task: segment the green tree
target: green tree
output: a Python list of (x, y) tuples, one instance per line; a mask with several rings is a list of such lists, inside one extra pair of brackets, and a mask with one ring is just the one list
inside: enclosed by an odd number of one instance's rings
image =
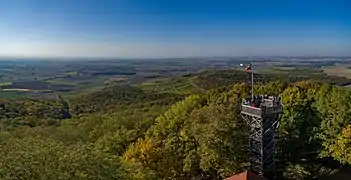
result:
[(319, 148), (318, 144), (319, 143), (315, 141), (314, 136), (316, 133), (321, 120), (318, 117), (315, 110), (312, 105), (313, 101), (308, 98), (308, 94), (306, 90), (296, 87), (292, 87), (285, 89), (282, 95), (282, 102), (284, 106), (283, 110), (283, 114), (280, 123), (278, 131), (278, 146), (281, 146), (282, 154), (284, 158), (288, 158), (286, 160), (290, 162), (294, 161), (298, 161), (307, 154), (315, 151)]
[(284, 178), (287, 180), (295, 180), (310, 179), (311, 177), (311, 173), (304, 167), (298, 164), (294, 165), (293, 164), (289, 164), (284, 171)]
[(68, 147), (61, 143), (56, 141), (43, 138), (30, 138), (9, 138), (5, 140), (1, 139), (0, 153), (3, 158), (0, 159), (0, 178), (5, 180), (20, 179), (26, 180), (49, 179), (77, 179), (127, 179), (127, 175), (125, 173), (124, 167), (118, 157), (111, 156), (99, 151), (95, 151), (88, 146)]
[(141, 164), (143, 168), (154, 172), (156, 177), (163, 179), (187, 179), (191, 178), (210, 179), (220, 179), (229, 175), (242, 169), (246, 160), (246, 135), (243, 127), (239, 116), (238, 99), (233, 103), (233, 95), (214, 91), (206, 95), (198, 96), (193, 95), (183, 101), (178, 103), (163, 115), (156, 119), (156, 123), (147, 134), (146, 138), (130, 146), (124, 156), (127, 161), (137, 164)]
[(328, 148), (332, 147), (331, 145), (333, 144), (339, 134), (341, 134), (342, 129), (351, 123), (351, 92), (347, 89), (339, 87), (333, 86), (327, 86), (325, 85), (320, 88), (316, 95), (316, 101), (315, 106), (319, 113), (319, 115), (322, 120), (320, 124), (320, 132), (317, 136), (323, 141), (323, 145), (327, 151), (322, 152), (322, 156), (332, 156), (327, 152), (329, 152)]
[(328, 147), (326, 147), (328, 151), (328, 154), (331, 154), (332, 157), (344, 164), (351, 164), (351, 125), (349, 125), (343, 129), (341, 134), (339, 134), (335, 140), (331, 143), (330, 143)]

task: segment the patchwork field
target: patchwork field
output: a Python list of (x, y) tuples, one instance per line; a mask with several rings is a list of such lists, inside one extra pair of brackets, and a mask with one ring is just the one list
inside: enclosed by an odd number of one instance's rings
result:
[(351, 69), (350, 67), (340, 66), (333, 66), (331, 67), (324, 67), (323, 70), (326, 74), (334, 76), (345, 77), (349, 79), (351, 79)]
[[(27, 93), (16, 91), (0, 91), (0, 97), (4, 98), (33, 97), (33, 92), (41, 92), (49, 90), (66, 97), (71, 97), (77, 95), (91, 92), (113, 84), (123, 84), (140, 85), (146, 90), (169, 92), (181, 94), (189, 94), (202, 91), (213, 86), (240, 81), (243, 81), (243, 74), (237, 74), (233, 77), (230, 70), (237, 70), (238, 73), (244, 69), (239, 64), (247, 65), (254, 60), (253, 72), (266, 76), (272, 76), (293, 81), (308, 79), (320, 80), (329, 82), (333, 84), (344, 85), (350, 84), (351, 72), (347, 65), (350, 64), (351, 60), (347, 59), (328, 61), (322, 59), (318, 61), (314, 59), (304, 59), (298, 60), (287, 57), (283, 59), (279, 58), (206, 58), (176, 59), (140, 60), (133, 59), (77, 61), (56, 60), (27, 60), (9, 61), (3, 60), (0, 64), (0, 89), (28, 89)], [(225, 70), (218, 74), (206, 73), (203, 77), (199, 71), (210, 71), (213, 70)], [(249, 76), (244, 81), (250, 81)], [(256, 77), (259, 82), (260, 77)]]

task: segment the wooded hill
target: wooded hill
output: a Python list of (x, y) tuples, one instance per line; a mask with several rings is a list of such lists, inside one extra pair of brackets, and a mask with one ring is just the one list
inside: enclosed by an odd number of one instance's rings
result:
[[(240, 100), (250, 93), (251, 87), (245, 79), (234, 73), (223, 75), (224, 71), (185, 76), (181, 77), (180, 83), (188, 82), (195, 83), (203, 90), (199, 91), (188, 90), (183, 93), (172, 91), (163, 92), (146, 86), (110, 86), (100, 91), (80, 96), (68, 101), (61, 99), (56, 101), (22, 100), (2, 100), (0, 106), (2, 130), (0, 134), (0, 179), (8, 180), (13, 179), (93, 179), (222, 179), (247, 168), (248, 160), (247, 129), (240, 115)], [(278, 178), (283, 179), (303, 179), (318, 178), (326, 176), (335, 169), (348, 168), (351, 163), (351, 93), (349, 89), (311, 81), (292, 82), (280, 81), (267, 77), (255, 86), (255, 92), (262, 94), (281, 94), (284, 108), (277, 136), (278, 158)], [(231, 81), (223, 80), (226, 75)], [(52, 120), (56, 123), (47, 123)]]

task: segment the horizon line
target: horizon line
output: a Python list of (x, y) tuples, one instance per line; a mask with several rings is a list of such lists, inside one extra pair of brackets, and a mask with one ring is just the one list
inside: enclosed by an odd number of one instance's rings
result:
[(156, 59), (154, 60), (161, 59), (199, 59), (220, 58), (351, 58), (351, 55), (246, 55), (248, 56), (243, 55), (237, 56), (198, 56), (176, 57), (121, 57), (115, 56), (117, 57), (96, 56), (97, 57), (89, 56), (85, 56), (87, 57), (81, 56), (28, 56), (0, 56), (0, 61), (5, 60), (20, 60), (18, 59), (26, 60), (39, 59), (37, 60), (44, 59), (48, 60), (55, 59), (65, 59), (69, 60), (70, 59), (96, 59), (117, 60), (134, 60), (147, 59), (151, 60)]

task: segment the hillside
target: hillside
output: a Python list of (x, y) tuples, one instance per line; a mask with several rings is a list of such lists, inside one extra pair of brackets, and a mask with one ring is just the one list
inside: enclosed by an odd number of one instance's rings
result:
[[(180, 76), (176, 76), (169, 78), (160, 78), (155, 80), (143, 82), (140, 86), (145, 90), (156, 92), (167, 92), (179, 94), (184, 94), (188, 95), (196, 93), (202, 93), (215, 88), (227, 88), (237, 83), (242, 83), (251, 84), (251, 74), (244, 72), (241, 70), (229, 69), (231, 70), (204, 70), (197, 73), (191, 73)], [(297, 69), (295, 68), (291, 69), (272, 68), (268, 69), (262, 70), (254, 74), (255, 84), (264, 84), (271, 81), (278, 80), (288, 82), (296, 82), (306, 80), (312, 80), (316, 82), (320, 82), (342, 86), (351, 84), (351, 80), (344, 77), (340, 77), (326, 74), (322, 70), (316, 69)]]
[[(0, 133), (0, 151), (3, 155), (0, 161), (0, 179), (12, 179), (14, 174), (17, 179), (133, 179), (180, 179), (222, 179), (248, 167), (247, 140), (247, 131), (240, 114), (240, 100), (250, 92), (250, 74), (237, 71), (218, 70), (220, 71), (206, 71), (135, 85), (110, 85), (99, 91), (87, 93), (68, 100), (61, 99), (57, 100), (4, 100), (0, 103), (2, 131)], [(277, 140), (278, 154), (278, 178), (283, 179), (307, 179), (325, 177), (342, 165), (345, 169), (350, 166), (351, 147), (349, 143), (351, 124), (351, 92), (344, 88), (314, 81), (282, 81), (285, 77), (279, 77), (255, 74), (258, 80), (254, 92), (265, 94), (281, 94), (284, 106), (284, 111), (279, 127)], [(58, 123), (42, 123), (52, 121)]]

